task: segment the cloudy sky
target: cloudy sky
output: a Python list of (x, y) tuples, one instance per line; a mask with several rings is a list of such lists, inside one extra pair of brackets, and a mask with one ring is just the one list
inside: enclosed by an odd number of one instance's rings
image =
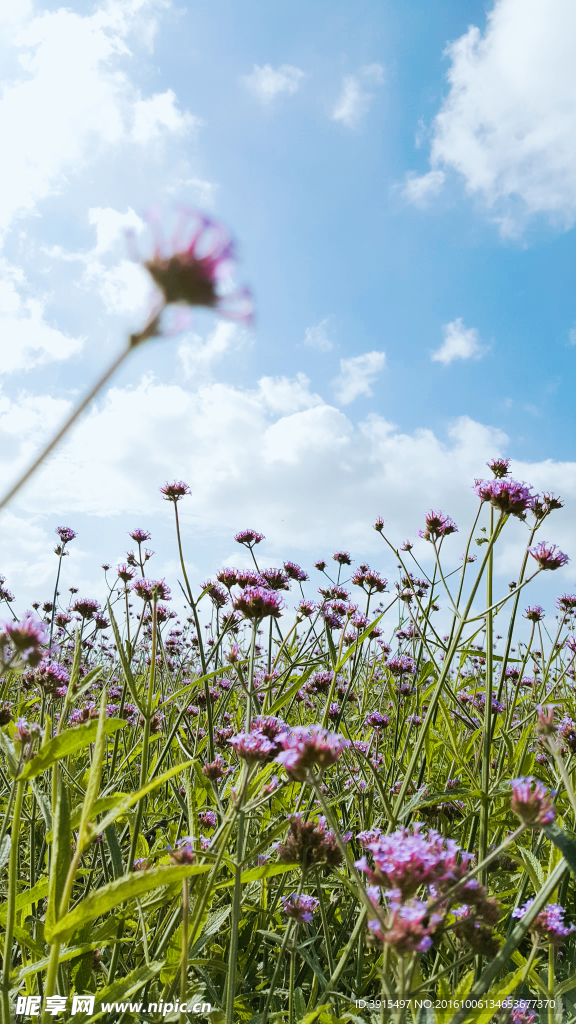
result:
[[(176, 573), (171, 509), (157, 493), (165, 479), (184, 478), (194, 493), (182, 506), (186, 548), (197, 581), (222, 563), (242, 561), (232, 534), (249, 525), (265, 532), (267, 563), (288, 557), (310, 564), (341, 545), (385, 570), (390, 567), (371, 523), (382, 514), (396, 542), (415, 535), (427, 507), (445, 508), (461, 526), (450, 553), (459, 559), (474, 501), (469, 487), (495, 453), (512, 457), (515, 476), (568, 500), (548, 531), (574, 559), (549, 585), (566, 588), (576, 579), (576, 465), (573, 392), (576, 361), (575, 233), (576, 209), (576, 8), (572, 0), (443, 0), (290, 1), (112, 0), (96, 3), (13, 0), (1, 6), (0, 310), (2, 479), (6, 488), (145, 317), (151, 290), (143, 272), (126, 254), (125, 229), (133, 228), (145, 248), (144, 216), (152, 206), (194, 205), (229, 224), (240, 244), (239, 279), (252, 287), (258, 312), (253, 332), (199, 314), (189, 332), (151, 343), (133, 356), (63, 446), (2, 516), (0, 567), (21, 604), (50, 595), (55, 565), (53, 528), (62, 524), (78, 530), (63, 582), (99, 594), (101, 562), (122, 558), (135, 525), (152, 530), (156, 575)], [(523, 530), (514, 526), (497, 568), (503, 581), (513, 577)]]

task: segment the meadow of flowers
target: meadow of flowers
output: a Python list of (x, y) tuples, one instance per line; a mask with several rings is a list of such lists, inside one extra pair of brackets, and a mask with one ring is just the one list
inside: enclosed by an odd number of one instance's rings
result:
[[(305, 569), (289, 560), (277, 567), (266, 566), (264, 537), (253, 528), (236, 534), (245, 568), (225, 567), (198, 585), (189, 578), (178, 510), (190, 490), (182, 480), (161, 487), (162, 498), (172, 505), (180, 570), (175, 580), (153, 579), (149, 531), (134, 528), (125, 563), (103, 566), (107, 600), (98, 601), (62, 583), (74, 529), (58, 527), (53, 598), (21, 615), (3, 577), (0, 592), (6, 620), (0, 631), (0, 892), (2, 1024), (36, 1015), (42, 1024), (68, 1014), (78, 994), (94, 994), (93, 1008), (72, 1010), (75, 1021), (211, 1021), (218, 1024), (377, 1022), (557, 1022), (576, 1019), (576, 798), (573, 781), (576, 762), (576, 594), (562, 594), (547, 615), (537, 603), (539, 576), (565, 566), (568, 557), (546, 539), (561, 500), (513, 480), (508, 460), (494, 459), (475, 486), (477, 517), (465, 528), (440, 510), (423, 513), (421, 534), (431, 558), (417, 562), (413, 543), (388, 536), (382, 518), (373, 523), (395, 575), (390, 579), (341, 550)], [(217, 231), (213, 251), (198, 251), (205, 223), (187, 249), (147, 260), (164, 303), (218, 307), (215, 278), (230, 249)], [(502, 590), (493, 577), (494, 555), (514, 519), (526, 532), (515, 580)], [(126, 351), (160, 331), (160, 308)]]

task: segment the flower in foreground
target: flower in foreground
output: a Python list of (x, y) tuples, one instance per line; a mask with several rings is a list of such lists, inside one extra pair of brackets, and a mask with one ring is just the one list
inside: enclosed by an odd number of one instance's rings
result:
[(529, 776), (515, 779), (511, 783), (512, 790), (511, 809), (525, 826), (530, 828), (546, 826), (555, 820), (555, 812), (550, 793), (542, 783)]
[[(469, 856), (461, 853), (459, 845), (453, 839), (446, 839), (432, 829), (426, 836), (421, 830), (421, 823), (416, 823), (411, 830), (403, 828), (387, 836), (379, 836), (372, 841), (362, 844), (372, 855), (375, 868), (371, 869), (365, 856), (356, 862), (356, 867), (367, 875), (370, 884), (397, 890), (404, 900), (413, 897), (421, 885), (437, 884), (442, 881), (458, 878)], [(457, 860), (460, 853), (461, 861)]]
[(18, 656), (19, 660), (33, 667), (38, 666), (44, 656), (43, 648), (47, 639), (45, 627), (43, 623), (33, 617), (32, 613), (26, 613), (20, 621), (5, 623), (0, 634), (0, 648), (4, 649), (8, 642)]
[(288, 917), (293, 919), (298, 923), (308, 923), (312, 921), (313, 915), (319, 905), (319, 901), (317, 898), (303, 894), (299, 895), (294, 892), (288, 896), (281, 898), (284, 911)]
[(277, 592), (256, 586), (247, 586), (239, 596), (233, 602), (234, 610), (241, 612), (244, 617), (257, 622), (266, 616), (279, 617), (282, 612), (283, 603)]
[(158, 581), (146, 579), (139, 579), (133, 585), (132, 589), (140, 598), (146, 602), (150, 602), (154, 600), (167, 601), (171, 599), (171, 593), (170, 589), (163, 580)]
[(564, 566), (568, 563), (569, 559), (556, 545), (542, 541), (534, 547), (529, 549), (529, 553), (535, 559), (541, 570), (554, 570)]
[(531, 493), (530, 485), (509, 479), (494, 479), (489, 481), (475, 480), (474, 489), (482, 502), (489, 502), (502, 513), (522, 517), (526, 511), (532, 508), (538, 497)]
[(72, 606), (72, 611), (77, 612), (84, 620), (90, 621), (99, 610), (100, 607), (99, 602), (93, 599), (77, 599)]
[(155, 210), (149, 217), (155, 236), (153, 254), (142, 262), (162, 294), (166, 305), (181, 303), (191, 306), (202, 306), (215, 309), (224, 317), (248, 323), (252, 321), (253, 306), (249, 289), (243, 288), (231, 294), (222, 294), (219, 288), (222, 281), (230, 278), (235, 262), (234, 244), (228, 232), (223, 226), (194, 210), (181, 207), (179, 223), (169, 244), (162, 238), (158, 214)]
[[(542, 941), (549, 941), (558, 948), (567, 936), (576, 930), (576, 925), (572, 924), (568, 925), (564, 922), (565, 908), (558, 904), (547, 904), (537, 916), (530, 927), (533, 937)], [(513, 911), (512, 916), (521, 920), (535, 901), (530, 898), (524, 905)]]
[(309, 769), (317, 765), (322, 770), (334, 765), (345, 749), (350, 746), (350, 741), (339, 734), (330, 732), (318, 725), (306, 726), (298, 726), (280, 737), (283, 749), (275, 758), (276, 762), (283, 765), (287, 772), (295, 778), (301, 781), (305, 780)]
[(232, 737), (228, 740), (228, 744), (234, 748), (239, 757), (247, 761), (249, 764), (264, 760), (269, 757), (275, 748), (273, 743), (265, 736), (259, 732), (244, 732)]
[(212, 781), (217, 781), (227, 774), (229, 767), (220, 754), (217, 754), (215, 760), (212, 762), (208, 762), (203, 766), (202, 771), (205, 777)]
[(381, 941), (393, 946), (397, 953), (404, 953), (423, 952), (429, 949), (432, 944), (432, 936), (444, 919), (444, 915), (439, 913), (430, 913), (427, 902), (416, 900), (403, 903), (393, 901), (397, 893), (393, 891), (387, 894), (391, 899), (390, 908), (391, 912), (388, 921), (388, 927), (384, 930), (379, 919), (368, 920), (368, 926), (372, 934)]

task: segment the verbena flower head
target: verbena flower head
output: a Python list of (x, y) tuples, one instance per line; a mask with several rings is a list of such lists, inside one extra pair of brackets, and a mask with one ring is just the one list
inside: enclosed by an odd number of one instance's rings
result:
[(568, 563), (569, 558), (555, 545), (543, 541), (528, 550), (530, 554), (534, 559), (542, 570), (554, 570), (564, 566)]
[(444, 512), (430, 510), (425, 517), (425, 529), (419, 531), (419, 536), (428, 541), (433, 542), (458, 531), (457, 527), (453, 520)]
[(188, 865), (196, 862), (196, 853), (192, 845), (192, 836), (183, 837), (178, 841), (176, 849), (171, 849), (170, 854), (172, 862), (178, 865)]
[[(387, 925), (384, 930), (379, 919), (368, 920), (368, 926), (373, 935), (382, 942), (392, 946), (398, 954), (421, 952), (428, 950), (432, 944), (432, 936), (444, 919), (443, 914), (435, 912), (429, 913), (428, 903), (417, 900), (411, 900), (405, 903), (396, 903), (392, 897), (390, 906), (391, 912)], [(389, 893), (389, 898), (396, 894)]]
[(288, 896), (281, 897), (284, 911), (288, 917), (293, 919), (299, 923), (308, 923), (312, 921), (313, 915), (319, 905), (319, 901), (317, 898), (303, 894), (299, 895), (294, 892)]
[[(362, 844), (372, 854), (374, 868), (370, 867), (365, 855), (355, 865), (366, 874), (370, 884), (398, 890), (404, 900), (413, 897), (421, 885), (430, 885), (456, 878), (461, 867), (458, 858), (460, 847), (454, 840), (445, 838), (433, 830), (426, 835), (422, 832), (420, 823), (416, 823), (411, 830), (403, 828), (387, 836), (381, 836), (371, 842)], [(467, 855), (461, 855), (465, 864)]]
[(537, 497), (531, 493), (530, 485), (509, 479), (494, 479), (489, 481), (475, 480), (474, 489), (482, 502), (489, 502), (502, 513), (523, 517), (525, 512), (533, 507)]
[(322, 572), (325, 570), (327, 563), (322, 558), (314, 563), (316, 569), (317, 569)]
[(238, 583), (238, 571), (233, 568), (223, 567), (216, 575), (216, 580), (229, 590)]
[(182, 481), (176, 481), (171, 484), (167, 483), (159, 489), (165, 500), (175, 503), (182, 499), (185, 496), (191, 494), (191, 491), (188, 485)]
[(538, 605), (533, 606), (529, 606), (525, 611), (525, 618), (533, 622), (539, 622), (544, 618), (545, 614), (544, 609)]
[(352, 576), (351, 581), (353, 584), (361, 587), (369, 594), (376, 593), (383, 593), (387, 587), (387, 580), (381, 577), (380, 573), (366, 566), (359, 568)]
[(550, 824), (555, 820), (555, 812), (550, 793), (542, 783), (531, 776), (514, 779), (511, 783), (512, 790), (511, 809), (526, 827), (535, 828)]
[(72, 606), (72, 611), (80, 615), (83, 619), (88, 621), (93, 619), (94, 615), (99, 611), (100, 607), (99, 602), (93, 599), (77, 599)]
[(229, 596), (223, 588), (217, 584), (210, 581), (206, 581), (201, 584), (201, 591), (207, 591), (214, 606), (219, 609), (225, 606), (228, 602)]
[(275, 758), (276, 762), (283, 765), (287, 772), (295, 778), (302, 780), (306, 778), (308, 770), (315, 766), (323, 770), (335, 764), (345, 749), (350, 746), (350, 741), (339, 734), (330, 732), (318, 725), (307, 726), (298, 726), (280, 737), (283, 749)]
[(388, 727), (390, 720), (388, 715), (382, 715), (379, 711), (374, 711), (365, 718), (365, 726), (379, 730)]
[(486, 464), (496, 478), (503, 478), (509, 475), (510, 469), (510, 459), (499, 458), (495, 458), (486, 463)]
[(31, 613), (26, 613), (20, 621), (5, 623), (0, 634), (0, 647), (4, 648), (7, 642), (16, 653), (19, 660), (33, 668), (40, 664), (44, 656), (44, 647), (48, 640), (45, 625), (34, 617)]
[(277, 618), (282, 614), (283, 602), (279, 595), (274, 591), (255, 586), (247, 586), (239, 596), (233, 602), (234, 610), (240, 612), (244, 617), (253, 621), (259, 621), (268, 616)]
[(384, 519), (380, 516), (376, 519), (376, 520), (374, 524), (374, 528), (377, 532), (382, 533), (385, 523)]
[(64, 666), (52, 661), (42, 663), (33, 676), (36, 684), (40, 686), (44, 693), (50, 696), (62, 696), (58, 691), (64, 688), (64, 694), (69, 683), (69, 674), (67, 670)]
[(261, 733), (257, 732), (244, 732), (232, 737), (228, 740), (229, 745), (233, 747), (241, 758), (249, 763), (266, 760), (275, 749), (275, 745), (265, 736)]
[(285, 561), (283, 564), (284, 571), (289, 578), (298, 582), (303, 582), (308, 580), (309, 578), (308, 574), (296, 563), (291, 561)]
[(576, 595), (565, 594), (557, 599), (557, 605), (560, 611), (567, 613), (571, 613), (576, 611)]
[(400, 676), (406, 674), (416, 674), (416, 665), (412, 658), (403, 654), (402, 656), (390, 658), (385, 662), (385, 666), (393, 676)]
[(290, 586), (287, 575), (283, 569), (273, 568), (269, 568), (261, 570), (260, 579), (262, 585), (273, 590), (289, 590)]
[(63, 545), (67, 544), (76, 538), (77, 534), (73, 529), (66, 527), (58, 527), (54, 530), (58, 535)]
[(351, 557), (349, 553), (345, 551), (337, 551), (332, 556), (335, 561), (340, 565), (351, 565)]
[[(250, 290), (243, 288), (228, 294), (222, 294), (221, 282), (230, 278), (235, 262), (235, 248), (230, 235), (223, 226), (195, 210), (181, 207), (179, 220), (172, 239), (168, 242), (163, 238), (160, 224), (161, 214), (156, 209), (147, 216), (155, 234), (153, 254), (142, 262), (165, 299), (166, 304), (184, 304), (190, 306), (202, 306), (217, 310), (224, 317), (247, 323), (252, 322), (253, 306)], [(134, 249), (133, 234), (129, 232), (128, 237)]]
[[(547, 904), (537, 916), (530, 927), (530, 931), (534, 937), (551, 943), (558, 948), (569, 934), (576, 931), (576, 924), (565, 925), (564, 917), (567, 911), (559, 904)], [(523, 906), (514, 910), (512, 916), (516, 918), (522, 919), (535, 901), (530, 898)]]
[(203, 774), (211, 781), (217, 781), (223, 777), (230, 770), (228, 763), (224, 760), (220, 754), (217, 754), (215, 760), (212, 762), (207, 762), (202, 769)]
[(263, 534), (251, 529), (248, 529), (241, 531), (235, 535), (235, 541), (251, 549), (265, 538)]
[(198, 814), (198, 819), (199, 823), (202, 827), (214, 829), (217, 825), (217, 818), (215, 812), (210, 810), (205, 811), (200, 811)]
[(315, 603), (311, 601), (303, 600), (296, 609), (297, 613), (301, 616), (307, 618), (311, 617), (317, 609)]
[(171, 591), (163, 579), (159, 581), (146, 579), (139, 579), (134, 582), (132, 589), (140, 598), (146, 602), (152, 602), (153, 600), (162, 601), (169, 601), (171, 598)]
[(136, 543), (141, 544), (151, 539), (151, 535), (149, 531), (144, 530), (137, 528), (134, 530), (129, 532), (128, 534)]
[(576, 722), (566, 714), (559, 723), (558, 728), (558, 734), (561, 738), (563, 743), (572, 753), (576, 753)]
[(279, 859), (286, 863), (298, 863), (304, 871), (314, 866), (325, 864), (329, 867), (337, 867), (342, 861), (343, 857), (333, 832), (326, 828), (326, 822), (322, 816), (317, 822), (312, 820), (302, 821), (302, 814), (294, 814), (289, 819), (289, 827), (287, 836), (284, 843), (278, 845), (277, 850)]

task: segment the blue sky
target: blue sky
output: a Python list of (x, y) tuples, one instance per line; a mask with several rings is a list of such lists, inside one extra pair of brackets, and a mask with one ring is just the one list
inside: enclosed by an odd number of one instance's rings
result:
[[(266, 532), (269, 560), (295, 556), (309, 563), (341, 544), (387, 568), (370, 525), (383, 513), (396, 541), (414, 535), (428, 506), (445, 508), (464, 527), (474, 505), (469, 486), (492, 454), (508, 454), (518, 477), (567, 497), (553, 535), (571, 555), (576, 489), (572, 387), (576, 349), (574, 230), (576, 215), (576, 71), (573, 59), (576, 11), (569, 0), (498, 0), (497, 4), (388, 2), (186, 3), (127, 0), (59, 5), (16, 0), (0, 15), (2, 68), (0, 129), (13, 159), (0, 170), (0, 345), (3, 367), (0, 397), (3, 479), (11, 479), (146, 314), (149, 288), (141, 269), (127, 260), (122, 232), (129, 225), (139, 232), (145, 212), (153, 203), (197, 205), (229, 225), (240, 243), (239, 278), (254, 289), (258, 318), (251, 334), (199, 314), (189, 334), (155, 343), (136, 353), (76, 432), (10, 508), (0, 544), (3, 571), (23, 601), (49, 588), (53, 565), (51, 532), (60, 523), (80, 532), (69, 567), (85, 588), (99, 589), (98, 564), (123, 556), (127, 529), (139, 524), (152, 529), (158, 573), (175, 571), (171, 524), (157, 493), (163, 480), (183, 476), (194, 490), (183, 517), (191, 559), (199, 577), (237, 556), (230, 537), (248, 524)], [(513, 575), (522, 533), (514, 528), (498, 566), (504, 580)]]

